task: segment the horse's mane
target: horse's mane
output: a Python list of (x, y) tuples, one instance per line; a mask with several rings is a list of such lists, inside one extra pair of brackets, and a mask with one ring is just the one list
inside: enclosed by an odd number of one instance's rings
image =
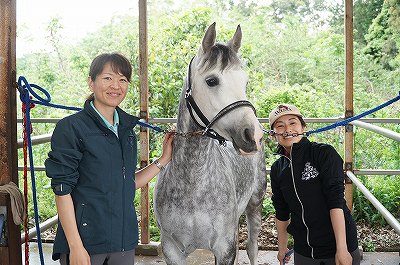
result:
[(235, 52), (229, 47), (223, 44), (217, 43), (210, 50), (204, 57), (203, 61), (202, 59), (201, 67), (205, 67), (205, 71), (212, 69), (216, 67), (218, 63), (218, 58), (221, 58), (221, 71), (225, 70), (229, 65), (229, 69), (230, 68), (234, 66), (241, 66), (241, 63), (239, 57), (238, 57), (236, 52)]

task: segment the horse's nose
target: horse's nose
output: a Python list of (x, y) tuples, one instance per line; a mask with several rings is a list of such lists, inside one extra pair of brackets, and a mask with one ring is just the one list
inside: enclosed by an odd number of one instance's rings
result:
[(264, 133), (262, 129), (262, 128), (261, 124), (257, 121), (254, 125), (253, 137), (254, 143), (255, 141), (257, 151), (261, 150), (261, 146), (262, 140)]
[(243, 151), (246, 153), (252, 153), (260, 150), (261, 148), (261, 141), (262, 133), (260, 137), (260, 135), (258, 131), (257, 132), (257, 127), (247, 127), (243, 129), (242, 133), (243, 145), (241, 149)]

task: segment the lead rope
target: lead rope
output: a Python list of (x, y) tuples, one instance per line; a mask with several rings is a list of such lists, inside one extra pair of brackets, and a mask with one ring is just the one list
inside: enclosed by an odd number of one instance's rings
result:
[[(24, 188), (24, 198), (25, 214), (23, 222), (24, 224), (25, 244), (24, 248), (25, 254), (25, 265), (29, 265), (29, 243), (28, 230), (29, 232), (28, 225), (28, 184), (27, 173), (28, 169), (27, 162), (27, 149), (28, 145), (27, 145), (26, 114), (26, 106), (25, 102), (22, 103), (23, 123), (23, 150), (24, 168), (23, 172)], [(30, 103), (30, 108), (34, 107), (34, 103)], [(32, 131), (32, 127), (31, 126), (30, 131)]]
[[(37, 201), (36, 190), (36, 184), (34, 172), (33, 154), (31, 137), (32, 129), (30, 118), (30, 109), (35, 106), (32, 101), (27, 88), (18, 83), (18, 90), (20, 90), (20, 98), (23, 102), (24, 138), (24, 142), (23, 144), (25, 149), (24, 152), (24, 192), (26, 200), (26, 206), (27, 204), (27, 177), (25, 178), (25, 171), (27, 174), (27, 152), (29, 155), (29, 160), (31, 176), (32, 192), (32, 196), (34, 209), (34, 213), (36, 232), (37, 241), (38, 245), (38, 249), (40, 260), (41, 265), (44, 265), (44, 259), (42, 247), (42, 243), (39, 222), (39, 218)], [(29, 264), (29, 250), (26, 243), (25, 250), (25, 264)], [(29, 239), (27, 235), (27, 231), (25, 231), (25, 244)], [(27, 218), (24, 222), (25, 229), (27, 229)], [(26, 194), (25, 191), (25, 185), (26, 187)]]
[(394, 103), (399, 100), (400, 100), (400, 93), (399, 91), (399, 95), (381, 104), (358, 115), (342, 120), (321, 128), (301, 133), (287, 134), (289, 133), (277, 133), (272, 130), (270, 130), (263, 128), (263, 132), (271, 136), (281, 135), (282, 137), (291, 136), (297, 137), (295, 136), (303, 135), (307, 137), (312, 134), (321, 132), (336, 128), (336, 127), (340, 126), (344, 126), (355, 120), (359, 119), (367, 115), (375, 112), (389, 105)]

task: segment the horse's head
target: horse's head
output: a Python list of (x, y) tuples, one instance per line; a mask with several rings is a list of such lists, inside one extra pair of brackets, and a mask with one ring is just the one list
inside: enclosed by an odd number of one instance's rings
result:
[[(202, 43), (196, 56), (192, 61), (189, 68), (188, 79), (188, 87), (186, 93), (186, 100), (199, 107), (200, 115), (194, 106), (193, 117), (197, 124), (212, 130), (227, 140), (232, 141), (236, 150), (243, 154), (248, 154), (253, 153), (261, 149), (261, 140), (263, 132), (255, 114), (254, 107), (246, 100), (246, 86), (249, 78), (243, 69), (237, 54), (241, 44), (242, 34), (240, 26), (238, 26), (234, 35), (230, 41), (226, 44), (216, 43), (216, 37), (215, 22), (207, 30), (202, 41)], [(206, 124), (208, 120), (210, 124)]]

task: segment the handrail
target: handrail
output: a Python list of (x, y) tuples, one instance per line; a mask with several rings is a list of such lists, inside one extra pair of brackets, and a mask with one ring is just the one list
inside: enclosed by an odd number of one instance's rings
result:
[[(361, 118), (360, 121), (371, 123), (400, 123), (400, 118)], [(344, 119), (342, 118), (304, 118), (304, 121), (308, 123), (333, 123)], [(148, 121), (149, 123), (153, 123), (168, 124), (176, 123), (177, 119), (175, 118), (152, 118), (150, 117)], [(56, 123), (62, 118), (32, 118), (30, 119), (31, 123)], [(262, 123), (268, 123), (270, 119), (266, 118), (258, 118), (259, 122)], [(20, 119), (17, 119), (17, 123), (22, 123), (22, 119), (18, 118)]]
[[(377, 169), (354, 169), (354, 172), (352, 172), (356, 175), (382, 175), (386, 176), (391, 175), (400, 175), (400, 170), (395, 170)], [(43, 172), (45, 171), (45, 167), (43, 166), (35, 166), (35, 171), (39, 171)], [(23, 166), (19, 166), (18, 169), (18, 171), (23, 171), (24, 169), (24, 167)], [(267, 174), (271, 173), (270, 172), (270, 168), (266, 168)], [(27, 170), (30, 171), (30, 169), (28, 166)]]
[[(52, 134), (43, 134), (45, 135), (33, 136), (31, 138), (32, 145), (35, 145), (50, 142)], [(17, 142), (17, 148), (22, 148), (23, 146), (23, 139), (19, 139)]]
[[(42, 232), (43, 232), (54, 226), (58, 221), (58, 215), (57, 215), (48, 219), (39, 225), (41, 233)], [(37, 234), (36, 228), (30, 228), (28, 232), (28, 239), (30, 240), (36, 236)], [(25, 243), (25, 234), (23, 233), (21, 233), (21, 244)]]
[(357, 186), (364, 195), (374, 206), (382, 215), (388, 223), (396, 232), (396, 233), (400, 235), (400, 224), (394, 216), (377, 200), (374, 196), (358, 179), (351, 171), (347, 171), (346, 173), (348, 177), (352, 180), (353, 184)]
[[(34, 170), (39, 172), (40, 171), (45, 171), (45, 167), (43, 166), (36, 166), (35, 165)], [(18, 171), (23, 171), (24, 169), (24, 167), (22, 166), (18, 166)], [(27, 171), (30, 171), (30, 167), (27, 167)]]
[(400, 142), (400, 133), (395, 132), (388, 129), (384, 128), (374, 125), (360, 121), (353, 121), (349, 123), (353, 125), (354, 125), (373, 132), (376, 133), (377, 133), (386, 137)]
[[(400, 170), (374, 169), (354, 169), (354, 175), (400, 175)], [(355, 125), (355, 126), (372, 128), (371, 130), (383, 131), (382, 135), (386, 136), (392, 139), (394, 139), (386, 135), (392, 133), (396, 141), (400, 134), (381, 127), (376, 126), (362, 122), (358, 121), (354, 121), (350, 123)], [(359, 120), (363, 120), (368, 121), (376, 123), (400, 123), (400, 118), (363, 118)], [(46, 135), (32, 136), (32, 144), (35, 145), (50, 142), (52, 134), (44, 134)], [(335, 118), (305, 118), (304, 121), (311, 123), (329, 123), (337, 121), (341, 119)], [(176, 122), (176, 118), (150, 118), (149, 123), (171, 124)], [(34, 118), (30, 120), (34, 123), (55, 123), (59, 121), (59, 118)], [(41, 166), (35, 166), (35, 171), (45, 171), (45, 167)], [(259, 118), (260, 123), (267, 123), (269, 119), (265, 118)], [(17, 144), (18, 148), (22, 148), (22, 139), (19, 139)], [(23, 171), (24, 167), (18, 165), (18, 171)], [(271, 169), (267, 169), (268, 173)], [(28, 172), (30, 169), (28, 166)]]
[(353, 172), (356, 175), (386, 175), (384, 176), (393, 175), (400, 175), (400, 170), (395, 170), (377, 169), (354, 169)]

